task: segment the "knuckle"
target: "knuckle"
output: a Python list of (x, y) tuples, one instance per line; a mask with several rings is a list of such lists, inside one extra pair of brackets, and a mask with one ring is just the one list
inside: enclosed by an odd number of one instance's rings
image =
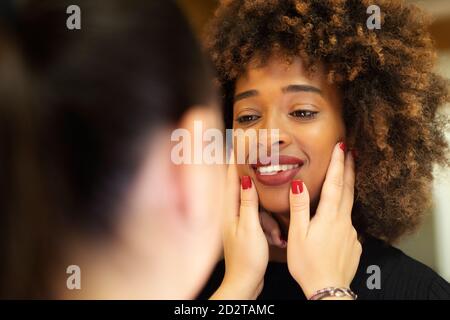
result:
[(338, 207), (341, 201), (340, 190), (339, 190), (333, 186), (328, 185), (325, 189), (325, 186), (322, 191), (319, 203), (323, 203), (327, 205), (327, 206)]
[(342, 220), (339, 213), (335, 210), (331, 210), (326, 214), (327, 218), (327, 220), (332, 226), (337, 227), (341, 230), (343, 230), (342, 225)]
[(353, 227), (352, 226), (351, 231), (350, 235), (352, 240), (356, 240), (357, 242), (357, 232), (355, 228)]
[(360, 254), (361, 256), (362, 250), (362, 246), (360, 242), (361, 241), (356, 241), (355, 248), (359, 256)]
[(346, 224), (346, 225), (350, 225), (353, 228), (351, 213), (347, 214), (348, 213), (344, 213), (343, 218), (343, 219)]
[(241, 199), (241, 204), (240, 202), (241, 207), (246, 207), (246, 208), (250, 207), (254, 207), (256, 204), (256, 202), (252, 200), (248, 199)]
[(339, 156), (334, 158), (336, 164), (340, 166), (344, 166), (345, 164), (345, 157), (343, 156)]
[(303, 201), (297, 201), (299, 202), (295, 202), (291, 203), (291, 209), (295, 211), (303, 211), (308, 209), (309, 205), (307, 202)]
[(344, 183), (344, 187), (347, 191), (348, 193), (352, 195), (353, 198), (354, 188), (354, 181), (348, 181)]
[(270, 231), (270, 236), (274, 238), (275, 239), (280, 237), (280, 233), (278, 229), (274, 229)]
[(342, 188), (343, 186), (343, 179), (342, 179), (339, 177), (333, 177), (329, 180), (329, 184), (334, 187)]

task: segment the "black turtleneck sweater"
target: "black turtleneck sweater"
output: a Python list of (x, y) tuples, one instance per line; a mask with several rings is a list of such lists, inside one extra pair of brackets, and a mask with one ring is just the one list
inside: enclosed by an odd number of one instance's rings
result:
[[(358, 295), (358, 299), (369, 300), (398, 299), (450, 299), (450, 284), (430, 268), (406, 255), (402, 251), (374, 238), (367, 238), (363, 244), (363, 250), (357, 272), (351, 284), (351, 289)], [(258, 299), (297, 299), (304, 300), (305, 296), (299, 286), (291, 276), (286, 263), (269, 262), (264, 279), (264, 287)], [(200, 295), (198, 299), (208, 299), (220, 285), (224, 275), (225, 266), (223, 259), (217, 265), (208, 282)], [(379, 266), (380, 276), (379, 288), (373, 288), (373, 279), (374, 271), (368, 267), (372, 265)], [(367, 286), (368, 281), (371, 288)]]

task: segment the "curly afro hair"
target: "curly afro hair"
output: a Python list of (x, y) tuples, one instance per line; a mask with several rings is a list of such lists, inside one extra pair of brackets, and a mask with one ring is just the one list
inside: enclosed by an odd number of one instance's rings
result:
[[(352, 137), (351, 143), (358, 151), (353, 222), (359, 233), (372, 236), (392, 242), (404, 234), (415, 230), (430, 205), (433, 164), (449, 167), (448, 146), (444, 135), (449, 119), (437, 113), (438, 108), (450, 100), (448, 82), (433, 71), (436, 54), (428, 30), (429, 18), (417, 8), (400, 1), (326, 0), (227, 0), (221, 3), (207, 29), (205, 36), (205, 46), (216, 68), (219, 83), (223, 91), (225, 120), (227, 128), (231, 127), (234, 88), (236, 80), (246, 69), (250, 61), (257, 58), (263, 63), (276, 51), (290, 63), (293, 57), (300, 57), (311, 73), (320, 62), (326, 66), (328, 80), (337, 86), (343, 96), (344, 120), (348, 135)], [(367, 8), (375, 2), (381, 9), (381, 29), (369, 30), (366, 26)]]

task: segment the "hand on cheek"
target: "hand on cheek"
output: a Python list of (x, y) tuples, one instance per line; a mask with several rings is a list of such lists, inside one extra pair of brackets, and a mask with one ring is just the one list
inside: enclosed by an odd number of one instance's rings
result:
[(263, 285), (264, 275), (267, 267), (269, 255), (268, 242), (261, 226), (258, 208), (258, 196), (253, 182), (249, 176), (242, 176), (240, 183), (235, 164), (230, 164), (228, 172), (226, 196), (225, 228), (223, 234), (223, 239), (225, 263), (225, 275), (221, 285), (211, 299), (256, 299), (262, 289)]
[(351, 216), (354, 194), (354, 161), (350, 152), (345, 153), (345, 147), (342, 143), (335, 146), (325, 179), (315, 216), (310, 220), (310, 200), (308, 190), (303, 182), (298, 180), (292, 182), (292, 187), (290, 193), (290, 224), (288, 237), (287, 252), (288, 267), (291, 274), (301, 287), (308, 299), (318, 290), (329, 287), (344, 287), (349, 288), (357, 269), (362, 249), (357, 237), (357, 233), (352, 224)]

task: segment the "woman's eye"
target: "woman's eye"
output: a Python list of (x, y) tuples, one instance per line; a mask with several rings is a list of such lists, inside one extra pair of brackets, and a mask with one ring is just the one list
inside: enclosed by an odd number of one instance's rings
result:
[(242, 124), (243, 123), (247, 123), (253, 121), (255, 121), (260, 118), (259, 116), (255, 115), (245, 115), (241, 116), (236, 119), (238, 123)]
[(297, 118), (305, 119), (309, 119), (314, 118), (314, 116), (319, 112), (307, 110), (297, 110), (292, 112), (291, 111), (290, 115)]

